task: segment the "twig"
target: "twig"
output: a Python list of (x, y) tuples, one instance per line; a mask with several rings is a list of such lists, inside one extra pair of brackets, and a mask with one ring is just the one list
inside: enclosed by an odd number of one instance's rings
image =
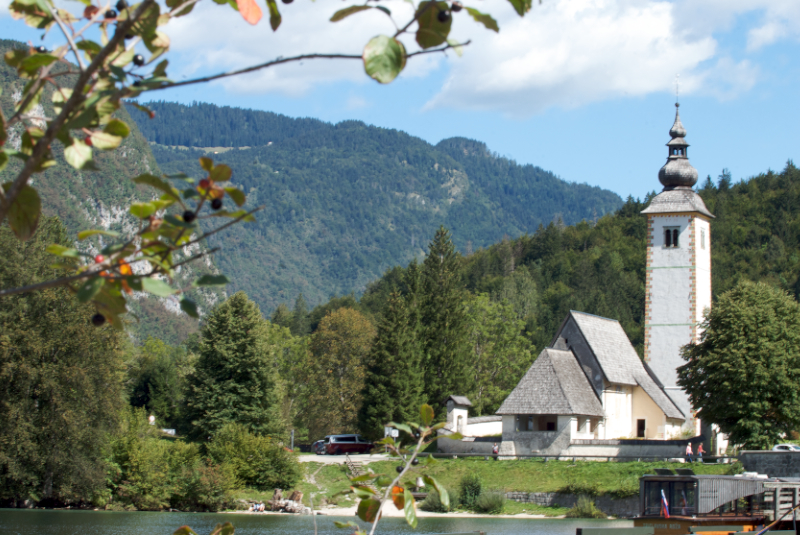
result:
[(85, 70), (85, 66), (78, 50), (65, 25), (57, 13), (53, 8), (49, 2), (44, 2), (47, 6), (51, 14), (54, 18), (58, 25), (68, 42), (75, 56), (81, 71)]
[(4, 290), (0, 290), (0, 297), (5, 297), (13, 295), (65, 285), (71, 282), (73, 282), (88, 278), (99, 274), (106, 269), (89, 271), (73, 276), (65, 277), (22, 287)]
[(197, 243), (210, 236), (217, 233), (226, 228), (240, 221), (258, 211), (263, 210), (266, 206), (262, 205), (240, 216), (217, 228), (212, 231), (202, 235), (195, 239), (190, 241), (185, 244), (181, 245), (181, 247), (185, 247)]

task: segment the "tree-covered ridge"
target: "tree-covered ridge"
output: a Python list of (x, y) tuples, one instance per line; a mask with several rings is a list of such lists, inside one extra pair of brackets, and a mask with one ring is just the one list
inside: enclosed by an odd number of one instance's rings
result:
[[(586, 185), (566, 183), (550, 173), (533, 166), (523, 166), (489, 153), (482, 143), (456, 138), (435, 146), (405, 133), (348, 120), (334, 125), (310, 119), (293, 119), (271, 113), (197, 104), (190, 106), (159, 102), (149, 103), (157, 114), (153, 121), (134, 109), (131, 113), (150, 141), (167, 142), (176, 146), (151, 145), (154, 154), (164, 172), (183, 171), (200, 174), (196, 158), (226, 143), (241, 145), (213, 156), (233, 169), (233, 181), (248, 193), (249, 206), (265, 205), (256, 224), (240, 226), (218, 237), (226, 243), (225, 254), (216, 259), (222, 269), (233, 277), (233, 290), (243, 290), (266, 311), (283, 302), (291, 304), (301, 291), (310, 303), (317, 304), (334, 294), (359, 293), (389, 267), (424, 257), (426, 243), (442, 223), (452, 231), (459, 250), (489, 246), (507, 235), (516, 237), (558, 217), (569, 223), (595, 218), (618, 208), (622, 201), (613, 193)], [(464, 146), (479, 147), (472, 154)], [(249, 242), (256, 246), (237, 246)]]

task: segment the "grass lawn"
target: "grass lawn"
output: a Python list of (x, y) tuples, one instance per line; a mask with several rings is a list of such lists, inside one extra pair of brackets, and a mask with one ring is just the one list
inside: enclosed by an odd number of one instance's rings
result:
[[(720, 475), (733, 474), (741, 472), (740, 464), (683, 464), (659, 462), (640, 462), (544, 461), (540, 459), (529, 459), (513, 461), (488, 461), (481, 458), (462, 458), (458, 459), (437, 459), (435, 464), (428, 467), (418, 466), (401, 482), (404, 486), (413, 487), (416, 477), (424, 473), (434, 477), (447, 487), (457, 487), (462, 477), (468, 473), (477, 473), (481, 478), (484, 489), (526, 492), (568, 492), (601, 495), (605, 494), (622, 497), (638, 494), (640, 476), (655, 473), (654, 468), (692, 468), (697, 474)], [(304, 492), (304, 502), (308, 504), (307, 497), (313, 491), (318, 497), (325, 496), (329, 503), (346, 505), (355, 503), (351, 496), (333, 496), (349, 488), (348, 472), (343, 465), (326, 465), (310, 462), (304, 464), (307, 476), (297, 489)], [(377, 474), (395, 475), (399, 461), (379, 461), (364, 466)], [(507, 502), (510, 515), (523, 510), (533, 512), (535, 505)], [(563, 515), (560, 508), (539, 507), (541, 514)], [(315, 485), (308, 481), (308, 474), (314, 475)]]

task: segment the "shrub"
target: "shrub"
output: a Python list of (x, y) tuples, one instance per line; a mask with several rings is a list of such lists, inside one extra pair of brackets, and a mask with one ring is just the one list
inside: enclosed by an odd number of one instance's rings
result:
[(505, 501), (505, 495), (502, 491), (492, 490), (493, 491), (484, 492), (480, 494), (474, 503), (474, 510), (479, 513), (500, 514), (503, 509)]
[(174, 508), (183, 509), (213, 511), (219, 511), (234, 505), (231, 492), (234, 488), (236, 479), (231, 467), (223, 465), (207, 465), (202, 462), (198, 462), (193, 466), (184, 469), (178, 483), (178, 493), (173, 496), (172, 503)]
[(298, 482), (301, 476), (301, 467), (294, 455), (272, 439), (250, 433), (247, 428), (239, 424), (231, 423), (224, 425), (207, 446), (208, 455), (217, 463), (229, 465), (236, 477), (242, 484), (262, 490), (269, 490), (277, 488), (290, 489)]
[(474, 473), (467, 473), (460, 481), (460, 502), (466, 509), (472, 509), (477, 499), (481, 494), (482, 483), (480, 477)]
[(459, 502), (459, 497), (457, 489), (446, 488), (450, 503), (450, 508), (445, 508), (441, 502), (439, 493), (434, 488), (429, 492), (425, 500), (421, 502), (419, 506), (421, 510), (431, 512), (437, 512), (444, 513), (452, 511), (457, 503)]
[(568, 511), (565, 516), (568, 518), (594, 518), (603, 519), (608, 516), (598, 509), (597, 508), (593, 500), (587, 496), (580, 496), (575, 506)]

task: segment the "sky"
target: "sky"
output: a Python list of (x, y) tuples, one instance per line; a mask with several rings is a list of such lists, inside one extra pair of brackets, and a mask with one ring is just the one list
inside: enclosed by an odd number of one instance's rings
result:
[[(737, 180), (785, 167), (787, 160), (800, 158), (800, 3), (796, 0), (543, 0), (521, 19), (506, 0), (464, 0), (464, 4), (493, 15), (500, 27), (499, 34), (486, 29), (463, 11), (454, 14), (452, 37), (460, 42), (471, 41), (460, 57), (452, 52), (413, 56), (395, 82), (384, 86), (366, 77), (361, 60), (311, 60), (220, 81), (153, 93), (152, 99), (189, 103), (197, 101), (271, 111), (294, 117), (312, 117), (332, 122), (354, 119), (382, 127), (405, 131), (434, 144), (448, 137), (461, 136), (483, 141), (493, 151), (521, 163), (537, 165), (566, 180), (608, 188), (622, 196), (641, 197), (658, 188), (657, 170), (666, 162), (668, 132), (674, 120), (677, 76), (681, 116), (691, 146), (688, 155), (702, 178), (716, 179), (726, 167)], [(336, 0), (296, 0), (289, 5), (279, 3), (284, 23), (273, 33), (266, 18), (252, 27), (233, 9), (204, 0), (188, 16), (170, 21), (165, 30), (171, 40), (169, 76), (176, 81), (226, 71), (304, 52), (358, 54), (373, 35), (395, 33), (391, 19), (374, 8), (333, 24), (329, 19), (335, 11), (351, 4)], [(41, 33), (8, 16), (8, 0), (0, 0), (0, 36), (40, 44)], [(380, 0), (399, 24), (412, 16), (410, 0)], [(48, 47), (62, 44), (63, 39), (54, 28), (43, 40)], [(409, 52), (418, 50), (412, 34), (401, 38)], [(73, 1), (62, 5), (74, 11), (81, 5)]]

